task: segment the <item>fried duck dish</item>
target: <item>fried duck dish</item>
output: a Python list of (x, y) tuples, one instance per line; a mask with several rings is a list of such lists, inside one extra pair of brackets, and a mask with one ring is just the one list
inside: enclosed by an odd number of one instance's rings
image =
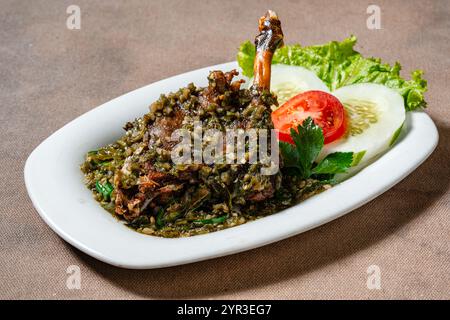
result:
[[(256, 55), (254, 62), (254, 79), (252, 84), (246, 88), (243, 80), (237, 78), (238, 73), (235, 69), (225, 72), (218, 70), (209, 72), (207, 87), (200, 88), (191, 83), (175, 92), (162, 95), (150, 105), (148, 113), (124, 126), (125, 134), (114, 143), (89, 152), (81, 168), (85, 176), (86, 184), (103, 207), (134, 229), (142, 233), (165, 237), (180, 237), (206, 233), (238, 225), (276, 212), (293, 205), (302, 199), (323, 190), (327, 185), (313, 179), (306, 179), (293, 175), (285, 175), (282, 170), (277, 170), (271, 174), (263, 174), (261, 169), (269, 163), (229, 162), (209, 163), (192, 160), (184, 163), (174, 163), (172, 158), (179, 141), (173, 139), (174, 132), (181, 129), (192, 133), (191, 138), (195, 136), (195, 123), (201, 123), (202, 128), (201, 137), (204, 145), (212, 138), (205, 133), (210, 129), (225, 133), (230, 130), (273, 129), (271, 117), (272, 108), (278, 105), (277, 98), (270, 90), (272, 56), (276, 49), (283, 45), (283, 35), (279, 19), (274, 11), (268, 11), (259, 21), (259, 33), (255, 39)], [(277, 159), (283, 169), (283, 159)], [(246, 151), (246, 159), (252, 156)]]

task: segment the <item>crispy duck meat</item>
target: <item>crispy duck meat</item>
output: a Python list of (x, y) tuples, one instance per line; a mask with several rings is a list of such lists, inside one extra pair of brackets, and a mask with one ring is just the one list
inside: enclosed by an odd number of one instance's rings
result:
[[(170, 140), (172, 133), (194, 119), (213, 113), (218, 108), (224, 106), (241, 112), (246, 109), (250, 110), (248, 116), (236, 118), (232, 120), (222, 121), (223, 113), (216, 117), (223, 131), (228, 128), (249, 128), (256, 127), (269, 129), (273, 127), (270, 118), (270, 104), (267, 100), (267, 96), (271, 97), (270, 91), (270, 79), (272, 58), (275, 50), (283, 44), (283, 35), (280, 22), (275, 12), (269, 10), (259, 21), (259, 35), (255, 38), (256, 56), (254, 64), (254, 82), (249, 90), (240, 88), (243, 80), (232, 81), (239, 74), (235, 69), (229, 72), (213, 71), (208, 76), (208, 86), (194, 93), (198, 102), (194, 108), (187, 108), (181, 98), (171, 105), (172, 110), (168, 110), (166, 114), (161, 114), (167, 107), (161, 107), (162, 101), (156, 102), (149, 109), (157, 116), (148, 123), (145, 138), (149, 147), (166, 154), (170, 153), (176, 143)], [(159, 170), (151, 160), (143, 166), (136, 187), (124, 188), (121, 184), (121, 176), (124, 169), (117, 173), (114, 180), (115, 194), (115, 212), (130, 221), (138, 217), (141, 213), (150, 208), (156, 210), (161, 206), (168, 204), (173, 196), (179, 195), (191, 184), (195, 184), (198, 178), (197, 172), (205, 165), (194, 166), (182, 174), (173, 175)], [(271, 176), (261, 176), (259, 184), (247, 192), (245, 199), (249, 201), (259, 202), (272, 197), (275, 190), (275, 178)], [(247, 165), (242, 165), (235, 178), (239, 181), (243, 180), (251, 166)], [(253, 176), (260, 173), (251, 172)]]

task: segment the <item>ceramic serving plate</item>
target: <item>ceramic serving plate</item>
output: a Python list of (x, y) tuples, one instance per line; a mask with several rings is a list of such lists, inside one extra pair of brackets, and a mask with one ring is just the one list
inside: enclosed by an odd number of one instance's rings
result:
[(381, 157), (356, 175), (328, 190), (284, 211), (246, 224), (213, 233), (186, 238), (168, 239), (141, 234), (129, 229), (103, 209), (93, 198), (90, 191), (83, 185), (83, 177), (79, 167), (86, 152), (112, 142), (123, 134), (123, 124), (146, 113), (149, 105), (163, 93), (174, 91), (192, 81), (199, 86), (207, 85), (206, 78), (210, 70), (223, 70), (238, 69), (237, 63), (233, 62), (201, 69), (166, 79), (141, 88), (110, 101), (77, 118), (50, 136), (31, 153), (25, 165), (25, 182), (30, 198), (43, 220), (62, 238), (80, 250), (102, 261), (120, 267), (138, 269), (158, 268), (194, 262), (235, 253), (262, 246), (303, 232), (333, 220), (361, 206), (390, 188), (404, 178), (422, 163), (432, 152), (437, 145), (438, 135), (435, 125), (428, 115), (422, 112), (411, 112), (407, 114), (407, 125), (399, 141)]

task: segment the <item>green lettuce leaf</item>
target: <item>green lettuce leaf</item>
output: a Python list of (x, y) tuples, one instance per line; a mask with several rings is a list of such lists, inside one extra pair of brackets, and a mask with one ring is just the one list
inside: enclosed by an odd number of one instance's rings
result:
[[(398, 62), (391, 66), (382, 62), (379, 58), (366, 58), (354, 49), (357, 39), (352, 36), (340, 42), (334, 41), (321, 45), (303, 47), (297, 44), (282, 47), (275, 52), (273, 59), (273, 63), (302, 66), (314, 72), (332, 91), (343, 86), (358, 83), (376, 83), (385, 85), (397, 91), (404, 98), (406, 111), (427, 107), (423, 94), (427, 91), (427, 81), (422, 78), (423, 74), (421, 70), (413, 71), (410, 80), (403, 79), (400, 75), (401, 66)], [(238, 62), (245, 76), (251, 77), (253, 72), (253, 63), (255, 55), (255, 49), (253, 44), (248, 41), (241, 44), (237, 57)]]
[(248, 77), (252, 77), (253, 73), (253, 64), (256, 53), (256, 51), (255, 46), (249, 41), (245, 41), (247, 42), (242, 43), (239, 49), (237, 56), (237, 60), (239, 65), (243, 71), (243, 74)]

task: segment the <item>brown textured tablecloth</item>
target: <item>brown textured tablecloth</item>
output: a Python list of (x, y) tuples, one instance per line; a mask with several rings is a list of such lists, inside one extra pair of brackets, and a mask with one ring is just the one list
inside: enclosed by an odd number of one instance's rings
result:
[[(284, 298), (291, 299), (314, 298), (354, 298), (358, 299), (401, 298), (450, 298), (450, 249), (449, 188), (450, 166), (450, 1), (343, 1), (114, 1), (37, 1), (0, 0), (0, 99), (1, 113), (0, 168), (0, 298)], [(197, 68), (233, 60), (240, 42), (255, 36), (258, 17), (270, 7), (281, 16), (287, 43), (318, 44), (355, 34), (359, 39), (358, 49), (365, 54), (381, 57), (388, 62), (401, 61), (405, 74), (416, 68), (424, 69), (429, 83), (427, 111), (439, 127), (440, 141), (435, 153), (412, 174), (389, 191), (361, 208), (324, 226), (280, 242), (247, 252), (203, 262), (157, 270), (137, 271), (119, 269), (100, 262), (78, 251), (63, 241), (41, 220), (28, 197), (23, 180), (23, 166), (29, 154), (42, 140), (74, 118), (115, 97), (155, 81)], [(81, 9), (81, 30), (66, 29), (66, 7), (76, 3)], [(377, 4), (381, 10), (381, 30), (369, 30), (366, 25), (368, 4)], [(367, 268), (372, 265), (379, 266), (381, 273), (381, 290), (369, 290), (367, 286)], [(81, 271), (81, 289), (70, 290), (66, 285), (69, 265), (79, 266)]]

